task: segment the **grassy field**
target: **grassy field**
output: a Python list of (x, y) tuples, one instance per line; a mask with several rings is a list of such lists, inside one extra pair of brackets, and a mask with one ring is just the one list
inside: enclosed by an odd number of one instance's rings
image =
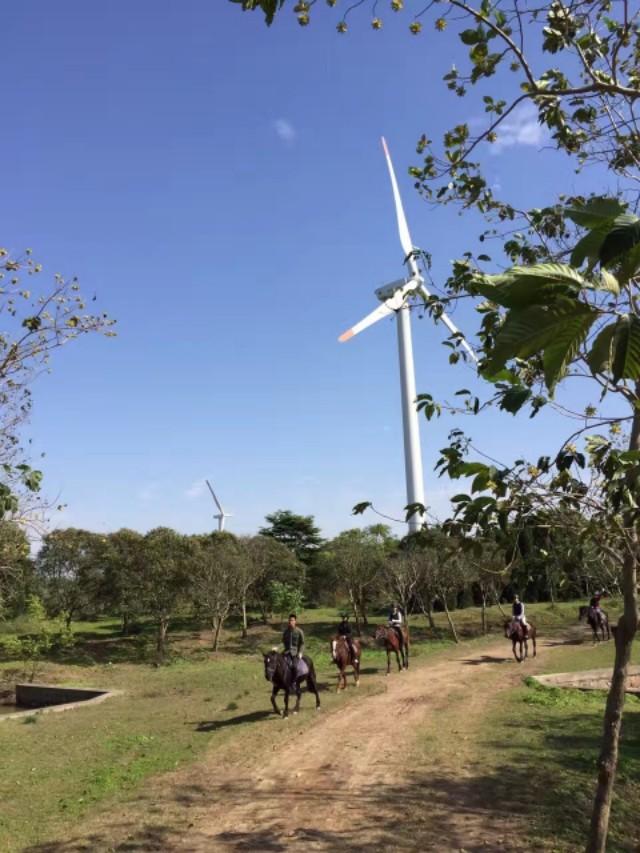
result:
[[(121, 690), (125, 693), (98, 706), (0, 723), (0, 748), (3, 759), (0, 780), (0, 851), (18, 851), (64, 831), (97, 806), (131, 796), (150, 776), (183, 765), (235, 739), (246, 737), (268, 716), (269, 685), (265, 682), (259, 652), (279, 641), (280, 625), (254, 626), (245, 641), (235, 632), (226, 634), (224, 652), (214, 655), (208, 649), (209, 637), (187, 621), (174, 630), (171, 662), (158, 668), (148, 663), (151, 633), (124, 640), (115, 621), (74, 625), (77, 643), (62, 659), (44, 662), (37, 680)], [(530, 814), (532, 833), (569, 843), (583, 831), (580, 819), (592, 794), (594, 758), (600, 733), (603, 696), (523, 686), (509, 694), (474, 733), (477, 764), (483, 783), (495, 785), (498, 796), (505, 764), (517, 769), (523, 784), (514, 794), (514, 807)], [(336, 674), (327, 654), (336, 619), (336, 611), (316, 610), (301, 614), (309, 654), (314, 657), (321, 684), (323, 706), (329, 710), (384, 689), (385, 655), (373, 646), (364, 652), (362, 688), (334, 695)], [(640, 804), (640, 701), (629, 701), (615, 819), (617, 844)], [(435, 637), (427, 630), (423, 619), (412, 622), (412, 659), (423, 660), (452, 645), (441, 613)], [(544, 604), (527, 609), (543, 635), (575, 624), (576, 604), (552, 608)], [(472, 645), (486, 641), (478, 637), (479, 611), (470, 609), (453, 614), (462, 637)], [(554, 654), (553, 671), (584, 669), (585, 656), (581, 647), (568, 646)], [(609, 665), (612, 657), (612, 643), (589, 654), (589, 666)], [(312, 700), (303, 695), (303, 711), (296, 724), (303, 728), (313, 723)], [(18, 674), (16, 662), (0, 663), (0, 679), (7, 681)], [(489, 612), (494, 634), (503, 621), (496, 607)]]

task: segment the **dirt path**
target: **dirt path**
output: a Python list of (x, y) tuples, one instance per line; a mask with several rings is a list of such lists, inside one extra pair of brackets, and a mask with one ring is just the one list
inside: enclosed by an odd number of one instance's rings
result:
[[(121, 814), (106, 814), (86, 835), (64, 843), (38, 846), (39, 853), (70, 853), (74, 851), (169, 851), (199, 853), (206, 851), (353, 851), (368, 850), (509, 851), (527, 849), (517, 844), (519, 824), (517, 809), (508, 813), (492, 802), (474, 758), (474, 740), (503, 691), (520, 684), (523, 675), (537, 671), (540, 664), (531, 659), (522, 667), (504, 655), (510, 651), (503, 638), (471, 650), (464, 645), (385, 680), (385, 691), (318, 717), (301, 731), (296, 717), (263, 726), (251, 744), (234, 742), (221, 750), (212, 751), (203, 761), (167, 776)], [(543, 661), (548, 664), (553, 644), (539, 643)]]
[[(387, 691), (322, 719), (298, 738), (283, 721), (283, 736), (291, 745), (254, 771), (250, 767), (232, 785), (222, 784), (214, 793), (215, 804), (198, 814), (191, 833), (171, 849), (182, 851), (241, 850), (461, 850), (504, 850), (504, 824), (496, 825), (489, 803), (455, 802), (455, 792), (444, 787), (446, 777), (465, 775), (465, 756), (470, 750), (474, 721), (482, 717), (498, 691), (519, 683), (524, 671), (504, 657), (504, 639), (472, 654), (463, 648), (448, 654), (445, 659), (390, 677)], [(425, 777), (442, 779), (441, 788), (426, 799)], [(410, 755), (411, 776), (405, 773), (405, 758)], [(433, 767), (433, 754), (438, 753), (438, 767)], [(510, 841), (508, 849), (517, 849)]]

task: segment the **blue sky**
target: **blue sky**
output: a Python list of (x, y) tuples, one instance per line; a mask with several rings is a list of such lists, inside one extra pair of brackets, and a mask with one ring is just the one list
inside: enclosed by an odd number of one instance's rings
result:
[[(413, 190), (406, 167), (417, 162), (414, 143), (423, 132), (435, 138), (456, 121), (481, 117), (477, 103), (458, 100), (440, 82), (458, 49), (450, 34), (408, 35), (406, 18), (375, 34), (362, 17), (346, 37), (337, 37), (329, 10), (303, 31), (288, 13), (272, 28), (223, 0), (86, 4), (80, 0), (31, 0), (3, 11), (2, 244), (16, 250), (29, 246), (48, 272), (79, 276), (84, 290), (118, 320), (118, 338), (83, 340), (56, 356), (52, 374), (38, 379), (28, 434), (44, 457), (45, 493), (68, 507), (53, 523), (102, 530), (169, 525), (185, 532), (211, 530), (213, 509), (202, 482), (210, 477), (233, 518), (228, 528), (239, 533), (256, 532), (266, 513), (282, 507), (314, 516), (326, 536), (376, 518), (351, 518), (352, 504), (367, 499), (394, 516), (405, 504), (396, 340), (393, 320), (382, 322), (343, 346), (336, 336), (375, 307), (374, 288), (403, 274), (391, 194), (378, 137), (388, 137), (415, 242), (434, 254), (434, 277), (444, 277), (449, 262), (468, 248), (480, 227), (476, 219), (428, 207)], [(487, 160), (489, 175), (507, 197), (538, 206), (578, 187), (568, 160), (542, 149), (544, 140), (529, 116), (520, 115)], [(506, 459), (547, 449), (559, 426), (549, 415), (533, 421), (494, 416), (462, 424), (485, 451)], [(467, 368), (449, 368), (442, 329), (425, 320), (413, 323), (418, 389), (442, 398), (461, 385), (474, 387)], [(454, 420), (422, 424), (427, 501), (441, 517), (456, 486), (435, 478), (432, 468)], [(475, 328), (474, 318), (462, 311), (455, 318), (460, 326)]]

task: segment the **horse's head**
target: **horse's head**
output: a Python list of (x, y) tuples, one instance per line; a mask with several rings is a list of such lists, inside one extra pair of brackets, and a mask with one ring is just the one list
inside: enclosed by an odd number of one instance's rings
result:
[(582, 621), (588, 616), (589, 608), (588, 606), (580, 606), (579, 609), (578, 613), (578, 617), (579, 621)]
[(385, 625), (380, 625), (375, 628), (374, 639), (377, 641), (384, 640), (387, 635), (387, 629)]
[(272, 682), (275, 675), (278, 663), (279, 654), (277, 648), (274, 647), (272, 650), (263, 655), (265, 679)]
[(514, 630), (514, 625), (512, 620), (506, 620), (504, 624), (504, 634), (505, 638), (510, 639)]

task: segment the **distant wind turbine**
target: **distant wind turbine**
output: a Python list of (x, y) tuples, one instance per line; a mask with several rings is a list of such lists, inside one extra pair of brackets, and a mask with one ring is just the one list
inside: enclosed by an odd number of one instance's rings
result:
[(221, 532), (224, 530), (225, 518), (231, 517), (231, 514), (225, 512), (216, 495), (209, 481), (205, 480), (207, 486), (218, 509), (220, 512), (213, 517), (218, 520), (218, 531)]
[[(376, 295), (383, 303), (363, 319), (341, 335), (338, 340), (343, 343), (378, 321), (395, 313), (397, 320), (403, 424), (407, 504), (425, 504), (422, 456), (420, 444), (418, 415), (416, 404), (416, 388), (410, 317), (410, 298), (417, 293), (428, 299), (430, 294), (419, 271), (416, 259), (421, 253), (412, 243), (390, 155), (384, 137), (382, 141), (392, 187), (401, 246), (405, 256), (404, 263), (408, 265), (409, 277), (395, 281), (376, 290)], [(444, 311), (438, 318), (457, 337), (474, 362), (478, 361), (476, 354)], [(415, 533), (421, 528), (421, 521), (418, 513), (414, 513), (408, 520), (409, 533)]]

